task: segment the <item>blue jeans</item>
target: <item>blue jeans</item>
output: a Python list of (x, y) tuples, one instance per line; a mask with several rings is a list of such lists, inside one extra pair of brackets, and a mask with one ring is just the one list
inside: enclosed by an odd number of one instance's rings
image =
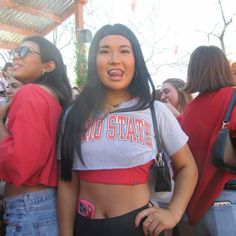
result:
[(48, 188), (41, 191), (27, 193), (27, 194), (18, 195), (11, 197), (4, 198), (4, 205), (5, 211), (4, 216), (4, 220), (7, 224), (6, 229), (6, 236), (55, 236), (59, 235), (58, 230), (57, 216), (56, 209), (56, 189), (52, 188)]
[(194, 228), (194, 235), (199, 236), (235, 236), (236, 234), (236, 190), (224, 190), (220, 195), (215, 201), (215, 202), (219, 202), (230, 201), (231, 203), (232, 204), (213, 205), (210, 207), (204, 216), (201, 220)]

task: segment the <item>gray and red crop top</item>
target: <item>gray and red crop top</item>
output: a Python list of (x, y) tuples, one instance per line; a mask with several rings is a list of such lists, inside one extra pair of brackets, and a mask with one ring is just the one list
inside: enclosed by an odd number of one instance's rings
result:
[(121, 169), (112, 169), (90, 170), (82, 170), (78, 171), (78, 178), (85, 181), (95, 183), (111, 184), (128, 185), (134, 185), (147, 183), (148, 181), (150, 169), (153, 162), (154, 161), (150, 161), (147, 163), (142, 165), (129, 168)]
[[(120, 184), (138, 184), (147, 182), (149, 174), (149, 169), (156, 157), (157, 151), (150, 108), (143, 110), (124, 112), (116, 112), (109, 114), (105, 117), (97, 118), (97, 120), (90, 125), (82, 139), (81, 150), (85, 165), (83, 165), (75, 151), (73, 163), (73, 170), (79, 170), (78, 177), (85, 181), (97, 183)], [(169, 110), (166, 105), (160, 102), (155, 102), (154, 104), (157, 120), (159, 135), (164, 151), (170, 156), (175, 153), (187, 143), (188, 138), (181, 128), (177, 120)], [(137, 97), (132, 100), (122, 103), (119, 108), (126, 108), (132, 106), (137, 102)]]

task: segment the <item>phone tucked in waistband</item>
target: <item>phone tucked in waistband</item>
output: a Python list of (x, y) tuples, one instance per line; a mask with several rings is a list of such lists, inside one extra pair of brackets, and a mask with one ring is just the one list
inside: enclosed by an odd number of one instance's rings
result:
[(78, 205), (78, 213), (83, 216), (87, 218), (91, 218), (90, 219), (94, 218), (94, 205), (91, 203), (85, 200), (79, 200)]

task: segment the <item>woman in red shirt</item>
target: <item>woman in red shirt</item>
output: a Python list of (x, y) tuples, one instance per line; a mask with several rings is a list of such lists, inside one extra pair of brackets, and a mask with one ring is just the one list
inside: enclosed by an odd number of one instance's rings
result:
[[(14, 97), (11, 103), (0, 107), (0, 179), (6, 181), (4, 200), (4, 204), (5, 210), (4, 219), (7, 225), (6, 230), (6, 235), (40, 235), (48, 235), (53, 236), (58, 234), (56, 207), (56, 189), (58, 182), (58, 168), (56, 158), (56, 139), (58, 122), (63, 108), (71, 99), (71, 88), (65, 71), (62, 57), (58, 49), (50, 42), (44, 38), (39, 36), (33, 36), (24, 39), (20, 47), (12, 50), (13, 64), (13, 76), (18, 80), (24, 84)], [(3, 119), (9, 108), (6, 125), (5, 126)]]
[[(218, 47), (212, 46), (200, 46), (191, 54), (188, 70), (187, 82), (185, 90), (190, 93), (198, 92), (199, 94), (185, 109), (181, 116), (181, 125), (183, 129), (189, 137), (189, 145), (197, 164), (199, 172), (199, 179), (193, 195), (188, 206), (187, 211), (189, 222), (195, 226), (194, 230), (197, 235), (216, 235), (220, 236), (231, 235), (236, 235), (236, 212), (235, 208), (236, 200), (236, 191), (235, 193), (236, 180), (234, 184), (232, 179), (236, 179), (236, 175), (220, 169), (214, 166), (211, 161), (211, 155), (213, 146), (217, 136), (221, 128), (224, 117), (233, 93), (235, 90), (231, 72), (229, 63), (225, 55)], [(232, 114), (229, 126), (232, 138), (236, 138), (236, 108), (234, 108)], [(225, 184), (231, 180), (231, 184)]]

